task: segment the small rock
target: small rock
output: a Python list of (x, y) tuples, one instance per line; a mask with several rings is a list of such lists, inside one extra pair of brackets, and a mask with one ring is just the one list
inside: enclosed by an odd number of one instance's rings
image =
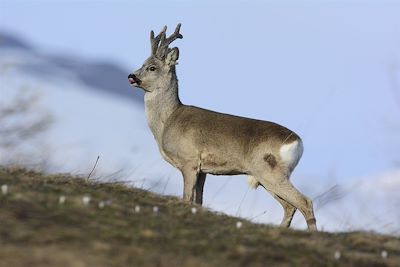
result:
[(100, 201), (98, 204), (98, 206), (101, 210), (102, 209), (105, 207), (105, 202), (104, 201)]

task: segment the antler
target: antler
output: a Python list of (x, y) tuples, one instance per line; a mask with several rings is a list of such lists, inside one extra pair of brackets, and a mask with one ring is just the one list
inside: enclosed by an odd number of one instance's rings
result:
[(178, 39), (182, 39), (184, 37), (179, 33), (181, 25), (180, 23), (179, 23), (176, 28), (173, 34), (171, 34), (167, 39), (166, 34), (167, 26), (164, 26), (163, 30), (155, 37), (154, 36), (154, 31), (151, 31), (150, 36), (152, 54), (160, 59), (164, 59), (167, 53), (169, 44), (171, 44), (174, 40)]

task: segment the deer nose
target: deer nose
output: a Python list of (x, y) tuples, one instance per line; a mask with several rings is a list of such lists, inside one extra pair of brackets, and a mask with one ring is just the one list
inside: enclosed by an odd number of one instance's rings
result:
[(130, 84), (136, 84), (134, 83), (139, 84), (141, 83), (139, 82), (141, 82), (139, 78), (137, 78), (134, 74), (130, 74), (129, 73), (128, 78)]

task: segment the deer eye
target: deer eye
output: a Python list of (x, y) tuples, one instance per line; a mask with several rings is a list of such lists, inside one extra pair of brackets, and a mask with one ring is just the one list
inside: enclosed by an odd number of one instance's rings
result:
[(149, 68), (150, 71), (155, 71), (156, 69), (156, 67), (152, 66), (150, 67)]

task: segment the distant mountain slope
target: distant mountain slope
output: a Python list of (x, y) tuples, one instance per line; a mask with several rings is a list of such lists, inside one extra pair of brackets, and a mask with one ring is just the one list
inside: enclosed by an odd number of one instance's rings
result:
[[(143, 167), (147, 162), (160, 157), (155, 144), (146, 124), (143, 105), (143, 94), (141, 90), (132, 88), (127, 81), (128, 72), (116, 65), (108, 62), (92, 62), (76, 57), (68, 57), (61, 53), (54, 55), (45, 54), (34, 48), (26, 42), (9, 34), (0, 34), (0, 106), (3, 102), (11, 106), (16, 99), (25, 95), (37, 96), (38, 100), (35, 104), (35, 109), (51, 115), (53, 122), (46, 132), (42, 133), (34, 139), (26, 140), (19, 142), (25, 144), (12, 153), (0, 147), (0, 165), (15, 160), (21, 161), (28, 165), (41, 164), (40, 161), (45, 162), (46, 170), (57, 172), (86, 172), (98, 155), (101, 157), (98, 170), (106, 174), (117, 170), (135, 168), (136, 164)], [(22, 123), (26, 123), (26, 117), (17, 117)], [(45, 156), (49, 150), (53, 151), (51, 157)], [(154, 168), (160, 173), (161, 168)]]
[(62, 55), (52, 55), (40, 52), (31, 45), (19, 38), (10, 34), (0, 32), (0, 50), (1, 56), (12, 56), (20, 59), (16, 67), (25, 72), (29, 72), (35, 75), (44, 77), (48, 76), (54, 78), (61, 72), (70, 75), (90, 88), (94, 90), (99, 90), (117, 95), (126, 98), (131, 99), (138, 103), (143, 103), (143, 93), (139, 90), (133, 90), (127, 81), (128, 71), (115, 64), (110, 62), (90, 61), (78, 57)]
[[(187, 204), (174, 197), (164, 197), (142, 190), (131, 188), (115, 183), (102, 184), (66, 175), (49, 176), (38, 173), (15, 169), (11, 170), (0, 169), (0, 185), (7, 185), (7, 194), (0, 193), (0, 266), (41, 266), (169, 266), (363, 266), (400, 266), (400, 238), (360, 232), (333, 234), (287, 230), (264, 225), (254, 224), (242, 219), (218, 214), (205, 209)], [(84, 205), (84, 196), (88, 204)]]
[(0, 48), (11, 48), (18, 49), (27, 50), (31, 51), (32, 49), (28, 44), (15, 36), (11, 34), (3, 32), (0, 32)]

